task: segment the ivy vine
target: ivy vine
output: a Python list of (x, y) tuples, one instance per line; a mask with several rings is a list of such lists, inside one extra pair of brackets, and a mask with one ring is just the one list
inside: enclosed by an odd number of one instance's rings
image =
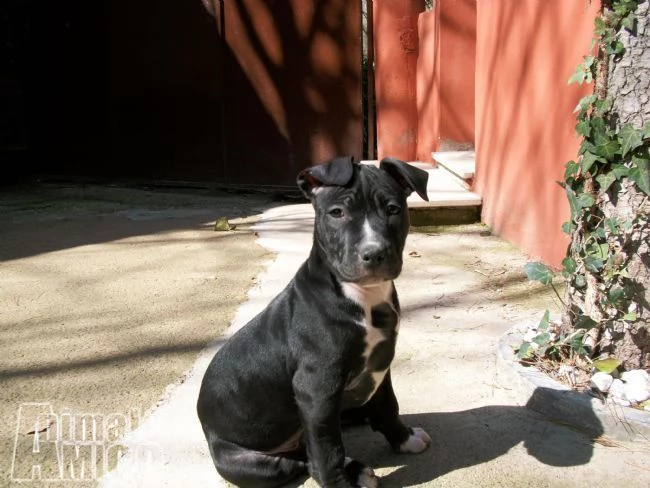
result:
[[(568, 83), (594, 83), (594, 91), (580, 100), (576, 108), (577, 119), (576, 132), (582, 140), (577, 160), (566, 163), (563, 181), (559, 182), (566, 192), (571, 213), (570, 220), (563, 224), (562, 231), (572, 236), (571, 245), (563, 262), (561, 272), (568, 285), (576, 290), (586, 290), (589, 281), (596, 284), (603, 297), (599, 302), (599, 316), (596, 320), (577, 307), (567, 309), (573, 332), (548, 342), (546, 333), (540, 333), (535, 343), (525, 342), (519, 349), (518, 355), (522, 359), (541, 357), (550, 351), (557, 351), (556, 342), (561, 341), (571, 345), (570, 349), (581, 356), (592, 354), (580, 339), (593, 327), (605, 328), (613, 326), (617, 321), (630, 322), (637, 320), (637, 305), (634, 301), (632, 284), (628, 272), (629, 257), (622, 251), (638, 231), (647, 224), (648, 215), (638, 211), (631, 217), (624, 220), (604, 214), (602, 204), (625, 187), (633, 185), (648, 198), (650, 194), (650, 127), (636, 128), (631, 124), (617, 126), (611, 100), (607, 98), (607, 79), (609, 58), (622, 56), (626, 49), (619, 36), (623, 28), (634, 33), (637, 20), (635, 13), (638, 5), (638, 0), (603, 0), (602, 16), (596, 16), (591, 54), (585, 56)], [(552, 283), (553, 272), (541, 263), (529, 263), (525, 269), (528, 277), (546, 284)], [(547, 315), (540, 325), (540, 332), (547, 330), (548, 319)]]

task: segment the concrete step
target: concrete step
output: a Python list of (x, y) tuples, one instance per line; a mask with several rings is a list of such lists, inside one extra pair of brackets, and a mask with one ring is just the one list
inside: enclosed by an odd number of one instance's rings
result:
[(440, 151), (431, 153), (433, 159), (439, 167), (450, 173), (453, 177), (457, 178), (460, 184), (470, 190), (475, 173), (475, 151)]
[[(450, 225), (480, 222), (480, 209), (482, 201), (479, 195), (467, 189), (459, 178), (445, 169), (434, 167), (431, 163), (417, 162), (410, 162), (410, 164), (426, 171), (429, 175), (427, 187), (427, 195), (430, 201), (425, 201), (415, 193), (411, 194), (407, 200), (411, 216), (412, 225), (417, 226)], [(378, 161), (362, 161), (362, 164), (369, 164), (378, 165)]]

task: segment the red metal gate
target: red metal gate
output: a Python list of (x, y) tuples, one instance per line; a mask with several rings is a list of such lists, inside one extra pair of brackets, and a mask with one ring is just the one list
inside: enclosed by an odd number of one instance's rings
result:
[(361, 87), (361, 1), (338, 0), (204, 0), (211, 4), (222, 40), (221, 59), (224, 98), (223, 113), (224, 170), (230, 183), (279, 185), (294, 184), (296, 175), (301, 169), (338, 155), (362, 156), (363, 122)]

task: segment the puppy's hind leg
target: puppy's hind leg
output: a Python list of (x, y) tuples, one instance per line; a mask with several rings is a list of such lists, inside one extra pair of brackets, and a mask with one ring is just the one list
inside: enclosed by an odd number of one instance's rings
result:
[(214, 435), (208, 435), (208, 442), (211, 454), (217, 471), (224, 479), (241, 488), (274, 488), (282, 486), (294, 479), (308, 474), (307, 460), (304, 451), (298, 451), (294, 453), (272, 454), (251, 450), (221, 439)]

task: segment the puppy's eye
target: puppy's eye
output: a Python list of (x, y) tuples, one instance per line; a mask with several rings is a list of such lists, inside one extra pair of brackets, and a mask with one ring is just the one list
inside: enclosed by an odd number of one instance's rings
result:
[(399, 206), (391, 204), (390, 203), (387, 207), (387, 214), (390, 215), (397, 215), (401, 213), (401, 209)]
[(331, 217), (336, 218), (341, 218), (343, 215), (343, 210), (340, 208), (332, 208), (328, 213)]

